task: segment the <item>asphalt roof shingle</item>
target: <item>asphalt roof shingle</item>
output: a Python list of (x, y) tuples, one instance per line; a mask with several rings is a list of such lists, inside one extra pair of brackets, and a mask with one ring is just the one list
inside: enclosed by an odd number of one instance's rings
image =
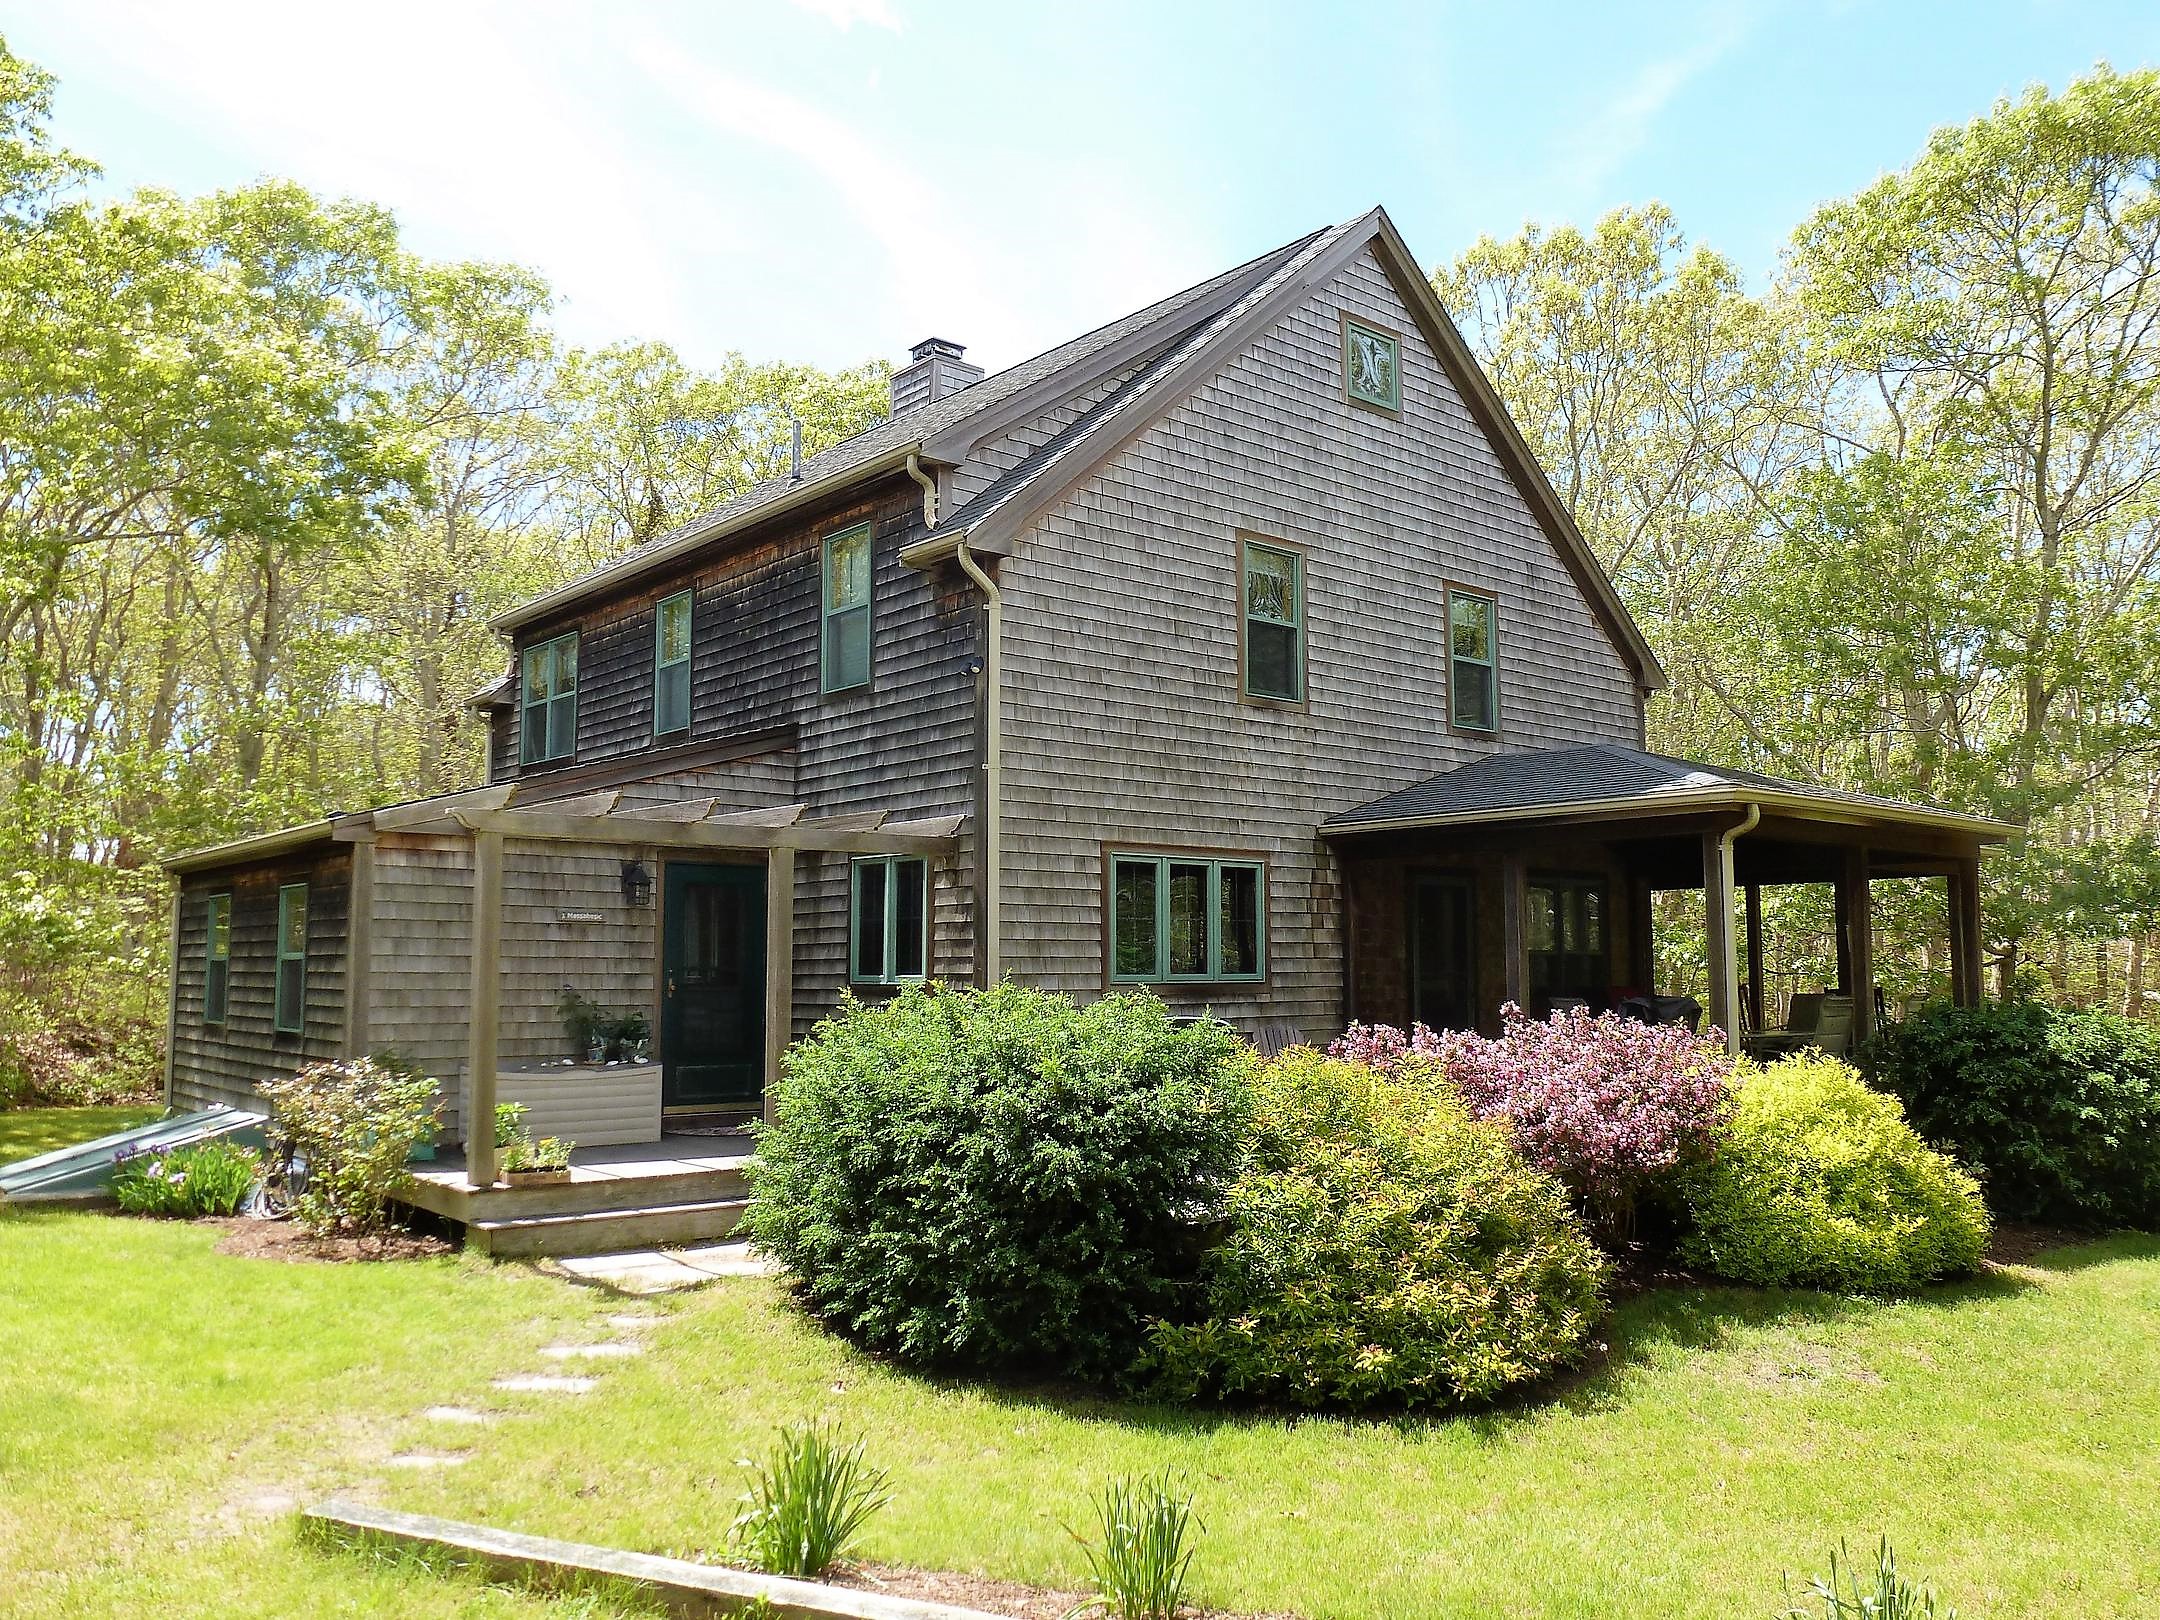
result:
[(1452, 769), (1328, 819), (1327, 828), (1350, 831), (1363, 826), (1514, 811), (1533, 811), (1605, 801), (1687, 797), (1720, 790), (1788, 794), (1897, 815), (1956, 815), (1960, 813), (1880, 796), (1828, 788), (1736, 767), (1715, 766), (1608, 743), (1492, 755)]

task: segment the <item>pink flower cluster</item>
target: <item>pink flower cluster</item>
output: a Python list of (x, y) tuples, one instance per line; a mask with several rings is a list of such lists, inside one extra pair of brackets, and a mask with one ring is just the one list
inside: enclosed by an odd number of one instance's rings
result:
[(1728, 1115), (1731, 1065), (1721, 1046), (1678, 1025), (1657, 1025), (1579, 1010), (1562, 1011), (1545, 1022), (1530, 1020), (1513, 1003), (1503, 1009), (1504, 1030), (1498, 1040), (1416, 1027), (1408, 1034), (1388, 1026), (1352, 1025), (1330, 1053), (1392, 1073), (1417, 1060), (1437, 1061), (1474, 1115), (1507, 1118), (1527, 1158), (1570, 1184), (1598, 1224), (1617, 1230), (1628, 1225), (1636, 1192), (1647, 1180), (1714, 1144)]

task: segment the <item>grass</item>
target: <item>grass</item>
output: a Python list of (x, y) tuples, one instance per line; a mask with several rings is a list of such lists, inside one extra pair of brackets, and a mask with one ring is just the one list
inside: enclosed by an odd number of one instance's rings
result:
[(486, 1468), (397, 1482), (394, 1504), (652, 1551), (718, 1549), (742, 1483), (733, 1458), (763, 1450), (774, 1424), (824, 1417), (891, 1472), (892, 1504), (862, 1534), (865, 1557), (1085, 1588), (1086, 1553), (1067, 1532), (1107, 1477), (1168, 1472), (1193, 1486), (1207, 1531), (1192, 1570), (1194, 1597), (1224, 1607), (1346, 1620), (1388, 1617), (1657, 1615), (1662, 1620), (1743, 1620), (1776, 1612), (1787, 1571), (1798, 1587), (1841, 1538), (1859, 1547), (1889, 1533), (1909, 1574), (1980, 1620), (2149, 1615), (2160, 1602), (2160, 1492), (2160, 1239), (2125, 1237), (2046, 1255), (2036, 1265), (1899, 1304), (1859, 1303), (1806, 1293), (1703, 1289), (1639, 1298), (1618, 1313), (1609, 1362), (1550, 1403), (1443, 1421), (1300, 1421), (1155, 1409), (903, 1375), (847, 1350), (786, 1311), (773, 1284), (736, 1282), (683, 1298), (645, 1358), (613, 1367), (596, 1395), (488, 1434)]
[(157, 1119), (163, 1111), (158, 1105), (82, 1108), (62, 1107), (0, 1110), (0, 1166)]
[[(496, 1372), (539, 1370), (537, 1346), (563, 1334), (597, 1333), (606, 1300), (525, 1270), (450, 1259), (367, 1266), (300, 1265), (217, 1256), (215, 1228), (86, 1214), (0, 1215), (0, 1612), (10, 1616), (299, 1614), (379, 1617), (565, 1615), (580, 1612), (462, 1578), (448, 1584), (411, 1559), (325, 1556), (300, 1547), (293, 1508), (334, 1492), (374, 1491), (394, 1449), (459, 1444), (412, 1416), (428, 1404), (483, 1400)], [(583, 1612), (617, 1613), (612, 1605), (580, 1599)]]
[[(2029, 1266), (1899, 1304), (1852, 1302), (1806, 1293), (1706, 1289), (1646, 1296), (1619, 1311), (1604, 1364), (1543, 1404), (1446, 1420), (1346, 1421), (1180, 1411), (906, 1375), (852, 1352), (796, 1317), (774, 1284), (743, 1279), (672, 1299), (644, 1357), (594, 1364), (601, 1388), (578, 1399), (489, 1395), (497, 1372), (540, 1369), (537, 1347), (556, 1338), (606, 1337), (610, 1298), (521, 1269), (458, 1260), (336, 1267), (225, 1259), (204, 1227), (74, 1214), (0, 1218), (0, 1611), (13, 1614), (573, 1615), (621, 1612), (605, 1593), (552, 1602), (434, 1573), (412, 1558), (327, 1555), (301, 1547), (287, 1506), (337, 1491), (516, 1529), (653, 1551), (721, 1553), (746, 1479), (736, 1459), (764, 1453), (778, 1424), (825, 1420), (889, 1472), (893, 1501), (864, 1527), (863, 1556), (1084, 1589), (1087, 1552), (1070, 1534), (1108, 1478), (1169, 1474), (1197, 1492), (1194, 1597), (1229, 1608), (1292, 1611), (1320, 1620), (1471, 1616), (1765, 1620), (1841, 1540), (1866, 1548), (1888, 1533), (1906, 1573), (1976, 1620), (2147, 1615), (2160, 1607), (2160, 1334), (2160, 1239), (2127, 1236), (2045, 1254)], [(430, 1423), (415, 1415), (433, 1403), (495, 1404), (513, 1415), (486, 1429)], [(384, 1466), (399, 1448), (474, 1451), (465, 1467), (420, 1474)]]

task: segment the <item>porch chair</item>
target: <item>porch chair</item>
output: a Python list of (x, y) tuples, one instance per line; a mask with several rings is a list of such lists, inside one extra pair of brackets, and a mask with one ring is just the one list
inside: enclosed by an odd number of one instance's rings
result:
[(1753, 1032), (1743, 1037), (1742, 1046), (1748, 1056), (1769, 1057), (1809, 1044), (1818, 1029), (1826, 996), (1824, 992), (1795, 992), (1790, 1000), (1784, 1027)]

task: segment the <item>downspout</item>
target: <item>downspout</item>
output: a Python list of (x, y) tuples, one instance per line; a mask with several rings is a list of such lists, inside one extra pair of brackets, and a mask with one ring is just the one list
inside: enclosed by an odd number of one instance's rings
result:
[(1724, 905), (1723, 930), (1723, 961), (1719, 964), (1724, 984), (1732, 989), (1731, 1005), (1727, 1009), (1726, 1050), (1736, 1055), (1739, 1050), (1738, 1024), (1740, 1020), (1738, 958), (1738, 942), (1731, 916), (1731, 903), (1734, 890), (1734, 845), (1736, 840), (1756, 828), (1761, 821), (1761, 806), (1751, 801), (1742, 820), (1720, 833), (1719, 848), (1721, 899)]
[[(999, 586), (974, 558), (964, 533), (956, 539), (954, 559), (983, 595), (986, 609), (986, 641), (982, 673), (984, 685), (984, 818), (980, 839), (977, 930), (982, 977), (986, 987), (995, 986), (1002, 979), (1000, 880), (1001, 854), (1001, 666), (1003, 598)], [(935, 526), (938, 510), (936, 482), (921, 469), (917, 454), (909, 453), (905, 470), (924, 489), (923, 510), (926, 527)]]

